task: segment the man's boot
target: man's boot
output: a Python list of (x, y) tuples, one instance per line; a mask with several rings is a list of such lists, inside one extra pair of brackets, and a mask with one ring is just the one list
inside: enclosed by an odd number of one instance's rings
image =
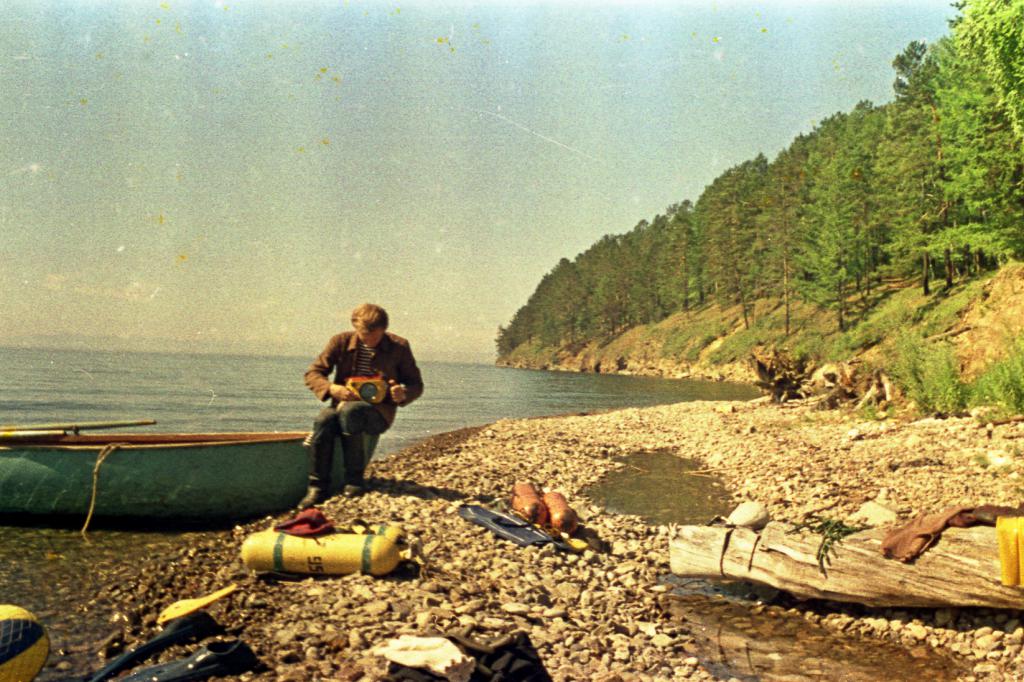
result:
[(326, 438), (321, 442), (306, 443), (309, 460), (309, 486), (306, 494), (295, 508), (302, 510), (322, 503), (328, 496), (333, 458), (333, 437)]
[(359, 433), (351, 435), (345, 434), (341, 436), (344, 464), (344, 476), (345, 484), (341, 493), (347, 497), (355, 497), (365, 492), (366, 486), (364, 476), (366, 465), (365, 433)]

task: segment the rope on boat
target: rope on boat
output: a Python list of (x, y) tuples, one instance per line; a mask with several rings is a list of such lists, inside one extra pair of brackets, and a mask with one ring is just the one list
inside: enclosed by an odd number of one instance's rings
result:
[(104, 446), (99, 452), (94, 467), (92, 477), (92, 491), (87, 516), (80, 532), (83, 538), (86, 539), (86, 532), (93, 516), (98, 490), (98, 477), (100, 468), (106, 457), (114, 452), (123, 444), (119, 443), (111, 443)]

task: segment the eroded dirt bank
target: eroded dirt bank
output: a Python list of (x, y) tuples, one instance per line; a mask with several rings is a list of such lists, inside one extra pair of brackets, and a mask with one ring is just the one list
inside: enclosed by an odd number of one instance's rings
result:
[[(97, 599), (119, 603), (122, 618), (106, 648), (132, 645), (154, 633), (155, 614), (168, 603), (238, 582), (242, 590), (210, 609), (231, 633), (249, 641), (267, 667), (246, 678), (264, 680), (377, 679), (384, 666), (368, 649), (399, 634), (466, 628), (483, 640), (516, 629), (526, 629), (552, 675), (559, 680), (629, 680), (712, 679), (697, 659), (697, 644), (686, 622), (666, 618), (658, 602), (665, 588), (656, 579), (668, 570), (668, 528), (646, 526), (633, 517), (611, 514), (590, 505), (579, 491), (620, 465), (615, 456), (663, 449), (701, 461), (730, 484), (736, 498), (764, 501), (775, 519), (800, 521), (809, 513), (847, 519), (867, 500), (879, 500), (906, 516), (956, 503), (1020, 503), (1024, 425), (997, 426), (990, 434), (970, 419), (930, 420), (895, 424), (861, 421), (839, 413), (813, 412), (804, 407), (779, 408), (757, 401), (749, 403), (687, 403), (593, 415), (510, 421), (439, 437), (370, 466), (378, 489), (356, 500), (333, 498), (322, 509), (340, 524), (355, 518), (397, 522), (422, 543), (430, 562), (420, 576), (271, 580), (246, 574), (237, 557), (243, 536), (272, 523), (265, 518), (208, 543), (184, 549), (172, 564), (132, 566)], [(929, 647), (954, 656), (980, 679), (1020, 679), (1024, 670), (1017, 662), (1024, 637), (1019, 613), (964, 609), (866, 611), (852, 607), (813, 603), (792, 608), (804, 618), (850, 637), (882, 638), (910, 647)], [(612, 545), (611, 553), (560, 554), (550, 549), (519, 549), (462, 520), (454, 511), (463, 502), (507, 496), (514, 480), (528, 478), (565, 492), (587, 524)]]

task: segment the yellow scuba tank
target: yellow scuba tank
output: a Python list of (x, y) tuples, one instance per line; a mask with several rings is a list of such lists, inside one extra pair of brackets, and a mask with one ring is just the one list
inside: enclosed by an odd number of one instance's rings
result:
[(25, 682), (33, 679), (43, 667), (48, 656), (50, 644), (46, 631), (33, 614), (18, 606), (0, 603), (0, 682)]
[(384, 524), (371, 528), (367, 534), (337, 533), (315, 537), (299, 537), (272, 530), (260, 531), (247, 537), (240, 550), (243, 563), (249, 570), (307, 574), (340, 575), (360, 572), (377, 576), (391, 573), (402, 559), (401, 553), (405, 532), (397, 525)]
[(1024, 539), (1021, 537), (1022, 519), (1017, 517), (996, 517), (996, 531), (1001, 573), (1001, 584), (1008, 586), (1015, 586), (1021, 584), (1021, 568), (1023, 563), (1021, 559), (1021, 544)]

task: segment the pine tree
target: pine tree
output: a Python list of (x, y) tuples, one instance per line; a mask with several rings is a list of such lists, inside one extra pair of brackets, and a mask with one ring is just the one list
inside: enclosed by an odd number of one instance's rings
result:
[(966, 0), (962, 20), (956, 28), (956, 35), (960, 44), (966, 51), (977, 55), (1012, 124), (1018, 138), (1024, 140), (1024, 0)]
[(852, 175), (847, 158), (841, 150), (848, 116), (837, 114), (823, 122), (818, 130), (808, 160), (808, 169), (813, 179), (809, 188), (809, 199), (802, 225), (802, 247), (798, 261), (804, 276), (799, 284), (803, 297), (825, 308), (836, 310), (838, 328), (845, 331), (847, 318), (847, 298), (856, 275), (861, 271), (861, 248), (855, 229), (857, 206), (850, 196), (857, 181)]
[(947, 216), (947, 205), (942, 191), (943, 149), (939, 126), (939, 115), (935, 94), (936, 61), (923, 42), (914, 41), (892, 62), (897, 74), (894, 86), (897, 100), (886, 107), (885, 130), (879, 145), (875, 168), (879, 184), (889, 189), (878, 196), (880, 219), (890, 229), (891, 240), (887, 246), (888, 255), (900, 270), (910, 272), (916, 259), (920, 260), (923, 292), (928, 294), (931, 274), (931, 235), (941, 229)]
[[(978, 261), (979, 251), (1000, 256), (1009, 256), (1024, 251), (1024, 157), (1009, 119), (981, 62), (974, 54), (962, 51), (952, 40), (942, 40), (938, 47), (939, 72), (937, 92), (941, 111), (941, 132), (944, 140), (946, 177), (943, 186), (944, 192), (956, 208), (953, 222), (938, 235), (938, 245), (946, 251), (962, 254), (962, 270), (967, 271), (970, 266), (972, 253)], [(953, 279), (952, 263), (947, 263), (947, 283)]]
[(775, 284), (771, 291), (782, 297), (785, 317), (785, 335), (791, 334), (791, 308), (795, 282), (796, 259), (800, 246), (800, 223), (807, 197), (807, 178), (806, 167), (809, 150), (809, 136), (800, 136), (785, 150), (780, 153), (767, 169), (764, 195), (758, 220), (761, 232), (766, 235), (765, 273), (766, 279)]

